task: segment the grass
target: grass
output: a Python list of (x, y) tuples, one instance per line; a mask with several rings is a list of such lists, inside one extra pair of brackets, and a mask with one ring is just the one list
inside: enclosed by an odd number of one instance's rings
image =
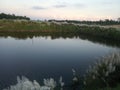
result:
[(119, 30), (120, 30), (120, 25), (105, 25), (107, 26), (103, 26), (101, 27), (110, 28), (115, 28)]
[(89, 26), (81, 25), (83, 26), (71, 24), (65, 24), (59, 23), (61, 24), (46, 22), (37, 22), (33, 21), (13, 20), (0, 20), (0, 33), (3, 32), (38, 32), (53, 33), (70, 33), (79, 34), (79, 35), (81, 34), (93, 36), (98, 37), (100, 37), (104, 39), (105, 38), (113, 40), (120, 40), (120, 30), (118, 30), (115, 28), (107, 28), (96, 26)]
[(120, 88), (120, 84), (119, 86), (120, 82), (120, 53), (118, 52), (119, 53), (114, 53), (110, 55), (106, 56), (102, 58), (98, 61), (92, 66), (90, 66), (90, 67), (87, 71), (86, 75), (84, 79), (84, 84), (85, 86), (83, 87), (87, 88), (84, 90), (98, 90), (98, 88), (102, 88), (99, 90), (116, 90)]

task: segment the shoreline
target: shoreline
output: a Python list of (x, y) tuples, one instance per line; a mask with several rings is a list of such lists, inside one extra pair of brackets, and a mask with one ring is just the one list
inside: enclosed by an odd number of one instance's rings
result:
[[(89, 25), (77, 25), (68, 23), (64, 24), (66, 23), (59, 23), (59, 24), (51, 22), (44, 22), (23, 21), (6, 20), (0, 20), (0, 33), (5, 33), (3, 34), (12, 33), (29, 33), (27, 34), (32, 33), (58, 33), (62, 34), (71, 33), (79, 35), (83, 34), (84, 35), (89, 36), (87, 35), (97, 37), (105, 39), (115, 40), (119, 41), (120, 39), (120, 30), (116, 29), (120, 27), (120, 25), (116, 25), (119, 27), (115, 28), (117, 26), (111, 25), (111, 26), (97, 26), (91, 25), (93, 26)], [(114, 28), (112, 27), (113, 26), (114, 26)]]

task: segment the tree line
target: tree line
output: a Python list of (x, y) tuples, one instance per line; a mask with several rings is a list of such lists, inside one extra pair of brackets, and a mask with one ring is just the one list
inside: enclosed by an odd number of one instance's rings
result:
[(30, 20), (30, 18), (25, 16), (17, 16), (14, 14), (10, 14), (0, 13), (0, 19), (19, 19)]
[(96, 21), (85, 21), (71, 20), (53, 20), (55, 19), (51, 20), (47, 20), (50, 22), (54, 22), (52, 21), (57, 22), (64, 22), (78, 24), (82, 24), (95, 25), (116, 25), (120, 24), (120, 18), (117, 19), (119, 20), (110, 20), (108, 19)]

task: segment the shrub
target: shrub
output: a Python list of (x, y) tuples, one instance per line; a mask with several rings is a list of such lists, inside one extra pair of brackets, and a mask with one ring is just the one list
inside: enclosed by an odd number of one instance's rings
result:
[(119, 82), (120, 84), (120, 53), (114, 53), (112, 54), (102, 58), (92, 66), (91, 65), (87, 71), (87, 73), (85, 77), (84, 82), (85, 88), (90, 88), (88, 89), (92, 88), (90, 89), (95, 90), (98, 88), (111, 87), (115, 87)]

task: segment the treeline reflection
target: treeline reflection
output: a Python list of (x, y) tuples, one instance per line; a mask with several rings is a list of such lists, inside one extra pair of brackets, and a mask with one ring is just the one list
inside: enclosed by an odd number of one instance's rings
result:
[(93, 36), (89, 35), (80, 34), (74, 33), (68, 33), (70, 32), (62, 33), (59, 32), (58, 34), (57, 32), (51, 33), (46, 33), (32, 32), (25, 32), (27, 33), (23, 32), (13, 32), (5, 33), (7, 32), (2, 32), (1, 34), (0, 32), (0, 37), (9, 38), (7, 37), (12, 37), (19, 40), (20, 39), (21, 39), (25, 40), (29, 38), (32, 39), (35, 37), (46, 37), (44, 38), (50, 37), (51, 39), (52, 40), (62, 38), (64, 39), (69, 38), (70, 39), (75, 38), (79, 38), (79, 39), (91, 41), (91, 42), (105, 45), (113, 47), (117, 47), (120, 48), (120, 44), (119, 41), (115, 40), (109, 39), (98, 37)]

